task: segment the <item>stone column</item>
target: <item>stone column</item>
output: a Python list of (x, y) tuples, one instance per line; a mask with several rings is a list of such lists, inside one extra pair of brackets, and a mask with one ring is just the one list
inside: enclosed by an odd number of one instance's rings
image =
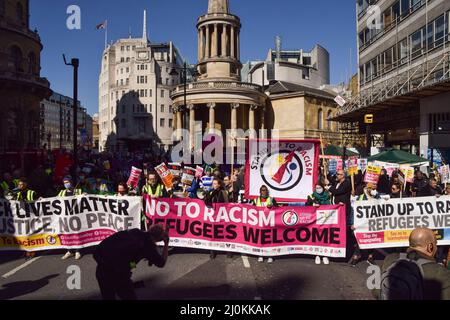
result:
[(224, 24), (222, 26), (222, 37), (221, 41), (222, 45), (221, 46), (221, 55), (222, 57), (226, 57), (227, 55), (227, 49), (226, 51), (227, 45), (226, 41), (227, 26), (228, 25)]
[[(177, 130), (184, 129), (183, 127), (182, 120), (182, 111), (180, 107), (179, 106), (176, 114), (177, 128)], [(182, 134), (181, 135), (181, 131), (178, 135), (178, 138), (180, 138)]]
[(205, 26), (206, 36), (206, 48), (205, 57), (206, 59), (210, 58), (211, 54), (211, 47), (210, 34), (210, 30), (209, 25), (207, 25)]
[(230, 29), (231, 33), (230, 50), (230, 54), (231, 58), (235, 58), (235, 30), (234, 26), (231, 26)]
[(218, 25), (216, 24), (214, 24), (214, 28), (213, 39), (212, 43), (213, 51), (212, 55), (213, 57), (217, 57), (218, 55)]
[(215, 112), (216, 104), (214, 103), (210, 103), (208, 104), (209, 112), (209, 131), (212, 133), (215, 128)]
[(189, 127), (190, 145), (190, 149), (192, 150), (193, 146), (194, 148), (195, 138), (195, 105), (191, 104), (189, 106), (188, 104), (189, 114)]
[(266, 129), (265, 124), (265, 116), (266, 108), (264, 107), (262, 107), (260, 111), (261, 113), (260, 115), (262, 135), (261, 136), (262, 139), (266, 139), (267, 137), (265, 130)]
[(201, 49), (202, 43), (202, 31), (201, 26), (198, 30), (198, 60), (199, 62), (202, 58), (202, 47)]
[[(231, 127), (232, 133), (234, 138), (236, 138), (237, 128), (238, 127), (237, 122), (237, 110), (240, 106), (240, 104), (236, 103), (231, 105)], [(237, 141), (233, 139), (232, 146), (235, 147), (236, 147), (237, 143)]]
[(236, 59), (239, 60), (240, 60), (240, 31), (238, 30), (236, 30)]
[(255, 129), (255, 111), (257, 108), (257, 106), (255, 105), (250, 105), (249, 112), (249, 130), (251, 131), (250, 136), (251, 138), (255, 138), (255, 133), (253, 132)]

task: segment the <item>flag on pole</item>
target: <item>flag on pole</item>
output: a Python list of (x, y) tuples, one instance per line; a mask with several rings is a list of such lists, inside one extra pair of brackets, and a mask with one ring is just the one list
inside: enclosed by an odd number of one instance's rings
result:
[(97, 25), (96, 28), (98, 30), (103, 29), (107, 29), (107, 20), (105, 20), (105, 21)]

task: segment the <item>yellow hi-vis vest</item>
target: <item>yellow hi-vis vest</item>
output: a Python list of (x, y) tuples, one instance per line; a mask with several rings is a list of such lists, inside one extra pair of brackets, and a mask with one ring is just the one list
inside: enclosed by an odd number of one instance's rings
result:
[(145, 193), (152, 197), (162, 197), (163, 195), (163, 189), (164, 187), (160, 184), (158, 184), (156, 188), (155, 194), (154, 192), (153, 194), (152, 189), (150, 185), (145, 185), (144, 188), (144, 193)]
[(272, 206), (273, 202), (272, 198), (271, 197), (267, 198), (266, 202), (264, 204), (262, 201), (261, 197), (258, 197), (256, 201), (255, 200), (255, 205), (258, 207), (268, 207)]
[(5, 181), (4, 181), (0, 184), (1, 188), (5, 191), (3, 192), (7, 192), (10, 191), (8, 183)]
[(23, 201), (30, 202), (34, 202), (35, 191), (31, 190), (27, 190), (26, 199), (22, 199), (22, 192), (18, 193), (17, 197), (17, 201)]
[[(63, 191), (62, 189), (58, 195), (58, 197), (65, 197), (67, 192), (67, 189), (64, 189)], [(80, 189), (74, 189), (74, 194), (75, 196), (80, 195), (82, 195), (82, 190)]]

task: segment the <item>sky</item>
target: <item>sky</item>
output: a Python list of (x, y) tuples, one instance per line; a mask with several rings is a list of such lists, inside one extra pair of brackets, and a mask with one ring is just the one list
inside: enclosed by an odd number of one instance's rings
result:
[[(130, 30), (133, 37), (142, 37), (143, 9), (147, 10), (147, 24), (149, 39), (153, 42), (173, 42), (190, 63), (196, 63), (197, 55), (197, 35), (196, 24), (197, 18), (207, 12), (207, 0), (94, 0), (30, 0), (30, 28), (38, 30), (44, 48), (41, 54), (41, 75), (50, 81), (52, 90), (65, 95), (72, 96), (72, 68), (64, 65), (62, 54), (66, 55), (67, 59), (80, 58), (79, 79), (79, 100), (91, 115), (98, 113), (98, 80), (105, 36), (104, 30), (96, 30), (96, 26), (108, 19), (108, 42), (128, 37)], [(331, 74), (331, 84), (337, 84), (347, 80), (351, 72), (356, 72), (356, 41), (355, 0), (230, 0), (231, 13), (240, 17), (242, 22), (241, 39), (241, 61), (264, 60), (270, 48), (275, 48), (275, 36), (282, 36), (282, 49), (302, 49), (310, 51), (318, 43), (330, 52)], [(80, 8), (81, 30), (68, 30), (66, 22), (70, 15), (66, 11), (70, 5), (76, 5)]]

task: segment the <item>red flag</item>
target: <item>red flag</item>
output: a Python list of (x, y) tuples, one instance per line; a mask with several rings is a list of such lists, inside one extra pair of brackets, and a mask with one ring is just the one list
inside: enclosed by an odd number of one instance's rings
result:
[(273, 180), (279, 184), (280, 184), (283, 178), (287, 168), (287, 165), (292, 162), (293, 159), (297, 150), (294, 150), (286, 157), (284, 162), (277, 172), (272, 178), (272, 180)]

